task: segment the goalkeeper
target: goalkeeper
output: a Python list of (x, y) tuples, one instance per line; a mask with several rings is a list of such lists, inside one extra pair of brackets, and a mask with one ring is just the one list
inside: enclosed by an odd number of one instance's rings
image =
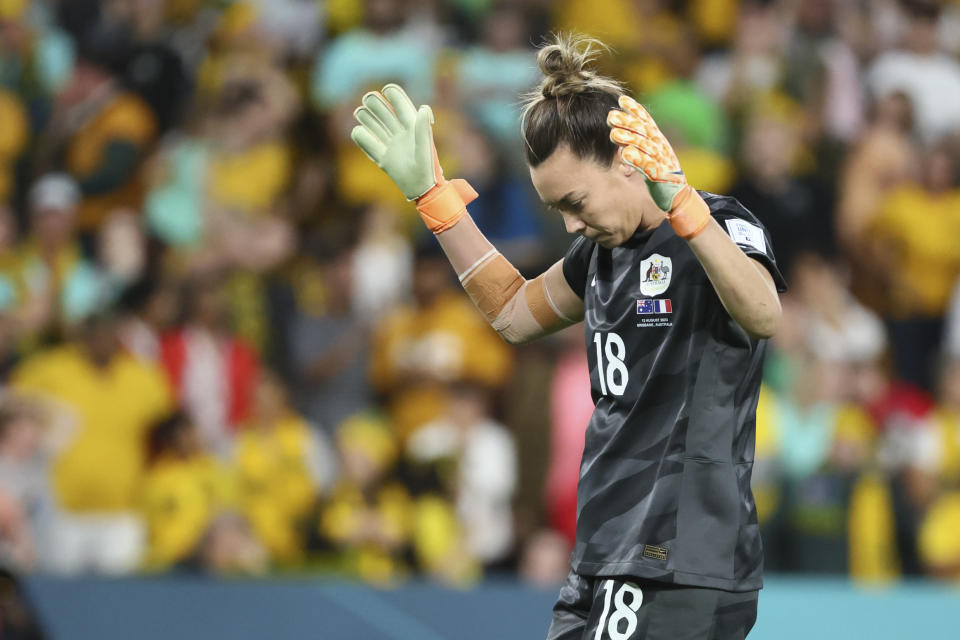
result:
[(416, 204), (425, 223), (436, 235), (469, 296), (494, 328), (510, 343), (526, 342), (584, 319), (594, 410), (587, 430), (578, 486), (577, 536), (569, 575), (556, 604), (547, 639), (741, 639), (753, 627), (762, 580), (762, 553), (756, 510), (750, 488), (757, 402), (765, 350), (782, 314), (777, 292), (785, 289), (767, 233), (755, 217), (733, 198), (695, 191), (687, 182), (671, 147), (648, 113), (615, 82), (589, 69), (600, 42), (560, 35), (538, 53), (543, 80), (526, 101), (521, 127), (531, 179), (541, 199), (559, 214), (574, 239), (565, 256), (539, 276), (527, 281), (480, 233), (466, 210), (476, 193), (464, 180), (446, 180), (438, 163), (431, 132), (432, 114), (428, 106), (415, 107), (400, 87), (392, 84), (363, 96), (352, 138)]

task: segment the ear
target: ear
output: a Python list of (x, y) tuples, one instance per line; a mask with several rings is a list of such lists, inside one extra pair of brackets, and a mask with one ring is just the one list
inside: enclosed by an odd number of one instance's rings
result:
[(628, 178), (637, 172), (636, 168), (623, 160), (622, 155), (622, 147), (618, 147), (614, 159), (614, 163), (617, 165), (616, 170), (622, 175)]

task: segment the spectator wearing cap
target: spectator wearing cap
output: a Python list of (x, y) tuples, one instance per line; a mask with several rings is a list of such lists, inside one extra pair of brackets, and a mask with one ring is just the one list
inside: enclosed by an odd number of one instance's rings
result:
[(60, 513), (54, 532), (48, 560), (52, 570), (65, 573), (92, 571), (122, 573), (131, 571), (139, 564), (144, 538), (143, 524), (135, 511), (137, 492), (142, 477), (145, 433), (157, 419), (171, 410), (173, 396), (161, 371), (155, 366), (143, 362), (121, 350), (115, 316), (108, 311), (87, 318), (77, 329), (75, 339), (27, 358), (11, 375), (12, 386), (22, 394), (66, 411), (72, 415), (76, 423), (73, 439), (53, 461), (53, 486)]
[(19, 250), (19, 275), (23, 285), (23, 299), (19, 303), (29, 307), (35, 333), (56, 332), (79, 321), (109, 300), (110, 292), (106, 282), (99, 270), (85, 258), (75, 232), (76, 216), (81, 194), (77, 184), (68, 174), (52, 173), (43, 176), (34, 183), (29, 193), (30, 223), (30, 234)]

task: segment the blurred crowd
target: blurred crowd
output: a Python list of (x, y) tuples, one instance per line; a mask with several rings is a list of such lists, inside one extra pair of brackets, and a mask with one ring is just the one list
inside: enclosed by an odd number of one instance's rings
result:
[(552, 30), (585, 32), (612, 45), (599, 70), (625, 81), (667, 133), (693, 186), (738, 197), (766, 225), (789, 286), (758, 409), (754, 484), (769, 570), (847, 574), (873, 582), (918, 574), (960, 580), (960, 78), (960, 2), (925, 0), (293, 0), (0, 0), (0, 563), (15, 570), (74, 574), (178, 571), (260, 575), (269, 572), (329, 572), (387, 585), (417, 574), (460, 586), (505, 571), (545, 586), (564, 577), (573, 539), (579, 459), (592, 406), (581, 327), (517, 349), (505, 345), (467, 301), (439, 248), (397, 189), (348, 139), (361, 93), (394, 81), (434, 108), (436, 145), (447, 176), (467, 178), (481, 195), (470, 211), (485, 234), (530, 278), (560, 258), (569, 242), (560, 220), (540, 206), (523, 166), (517, 97), (536, 83), (535, 46)]

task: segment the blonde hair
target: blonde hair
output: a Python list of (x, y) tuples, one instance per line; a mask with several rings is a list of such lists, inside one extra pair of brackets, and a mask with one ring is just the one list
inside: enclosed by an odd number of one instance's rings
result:
[(591, 157), (602, 162), (609, 161), (615, 153), (616, 147), (608, 138), (606, 115), (609, 110), (617, 107), (617, 99), (625, 92), (623, 84), (598, 73), (590, 66), (602, 52), (609, 52), (610, 48), (597, 39), (574, 33), (557, 33), (539, 49), (537, 59), (539, 68), (544, 77), (537, 87), (522, 97), (521, 133), (526, 144), (528, 164), (535, 166), (546, 159), (561, 144), (567, 144), (578, 157)]

